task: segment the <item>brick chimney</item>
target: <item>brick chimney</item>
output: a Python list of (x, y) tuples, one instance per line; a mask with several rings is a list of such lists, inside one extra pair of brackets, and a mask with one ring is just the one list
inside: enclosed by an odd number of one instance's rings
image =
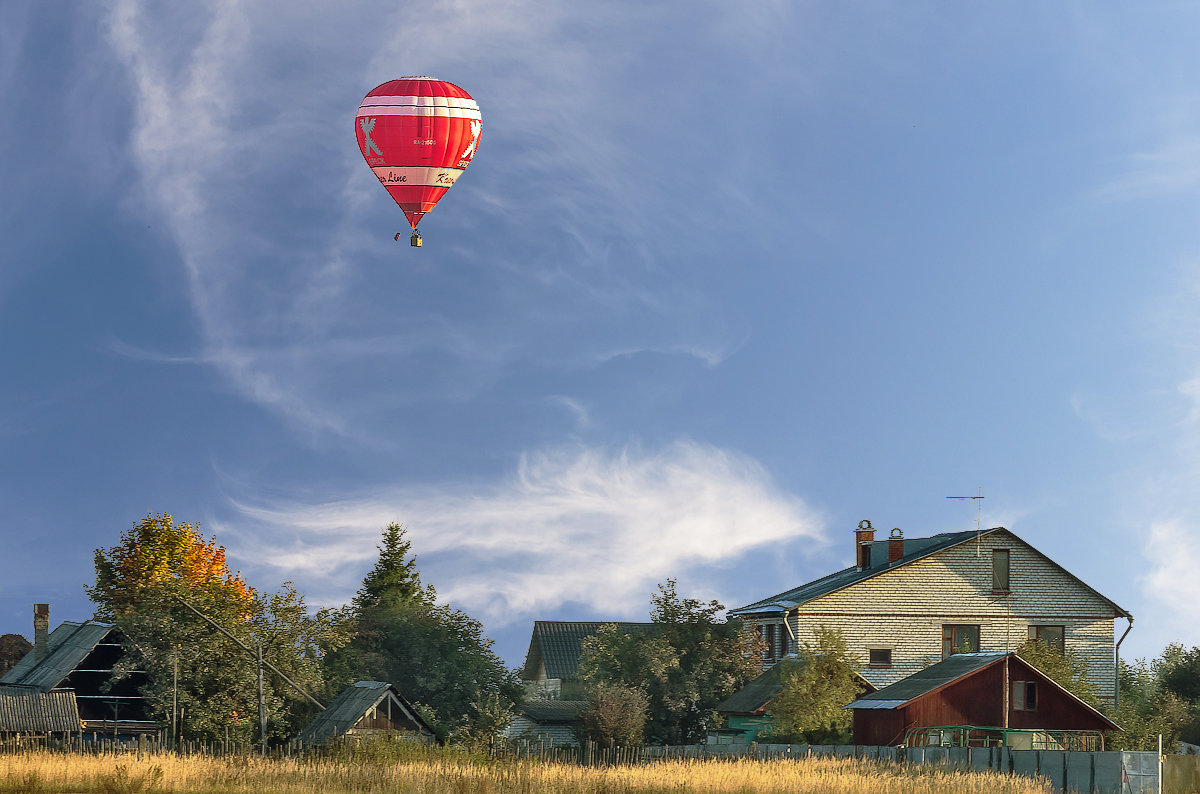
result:
[(855, 531), (856, 539), (855, 545), (856, 565), (859, 570), (871, 567), (871, 550), (874, 539), (874, 530), (869, 520), (862, 520)]
[(34, 655), (35, 663), (41, 663), (48, 654), (49, 612), (49, 604), (34, 604)]
[(903, 533), (901, 529), (897, 527), (891, 530), (888, 541), (888, 563), (892, 564), (900, 560), (904, 555), (904, 546)]

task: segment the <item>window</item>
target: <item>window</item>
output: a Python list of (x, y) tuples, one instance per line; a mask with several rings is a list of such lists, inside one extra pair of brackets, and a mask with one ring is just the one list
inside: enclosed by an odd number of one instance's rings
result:
[(1010, 551), (1006, 549), (993, 549), (992, 554), (992, 589), (994, 593), (1006, 593), (1010, 591)]
[(764, 662), (775, 662), (775, 642), (776, 626), (773, 624), (768, 624), (764, 626), (763, 638), (766, 644), (763, 654), (763, 658)]
[(980, 625), (944, 624), (942, 640), (942, 658), (944, 659), (956, 654), (978, 652), (980, 647), (979, 636)]
[(1013, 694), (1012, 701), (1014, 710), (1025, 711), (1032, 711), (1037, 709), (1037, 687), (1036, 682), (1030, 681), (1013, 681)]
[(885, 649), (874, 648), (868, 650), (869, 660), (869, 667), (874, 668), (890, 668), (892, 665), (892, 649)]
[(786, 624), (780, 625), (779, 636), (779, 642), (780, 650), (779, 655), (781, 659), (788, 655), (789, 650), (788, 633)]
[(1034, 626), (1028, 626), (1028, 639), (1031, 641), (1039, 641), (1057, 650), (1061, 653), (1065, 651), (1065, 627), (1060, 625)]

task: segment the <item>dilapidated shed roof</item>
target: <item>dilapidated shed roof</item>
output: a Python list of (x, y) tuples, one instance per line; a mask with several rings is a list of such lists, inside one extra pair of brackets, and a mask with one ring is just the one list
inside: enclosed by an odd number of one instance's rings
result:
[(0, 686), (0, 734), (21, 733), (26, 734), (73, 733), (80, 731), (81, 725), (75, 694), (71, 691), (41, 692), (28, 687)]
[(31, 687), (43, 692), (47, 692), (62, 683), (98, 645), (104, 641), (113, 629), (111, 625), (93, 622), (80, 623), (67, 621), (62, 623), (49, 634), (47, 641), (47, 656), (39, 663), (33, 650), (28, 653), (0, 679), (0, 684), (12, 684)]
[(394, 731), (408, 731), (431, 739), (434, 732), (412, 706), (389, 682), (358, 681), (348, 687), (300, 733), (299, 739), (308, 744), (323, 744), (355, 731), (373, 732)]

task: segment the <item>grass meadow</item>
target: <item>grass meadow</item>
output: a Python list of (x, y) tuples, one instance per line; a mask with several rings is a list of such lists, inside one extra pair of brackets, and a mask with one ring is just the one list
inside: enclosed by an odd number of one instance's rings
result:
[(444, 794), (637, 794), (761, 794), (891, 794), (1047, 794), (1053, 790), (1040, 780), (992, 773), (957, 772), (931, 765), (903, 766), (850, 759), (740, 760), (667, 761), (628, 766), (590, 767), (533, 760), (482, 761), (452, 756), (402, 759), (288, 758), (185, 756), (169, 754), (77, 755), (48, 752), (33, 752), (0, 756), (0, 792), (7, 794), (75, 793), (134, 794), (157, 792), (200, 794), (371, 794), (386, 792)]

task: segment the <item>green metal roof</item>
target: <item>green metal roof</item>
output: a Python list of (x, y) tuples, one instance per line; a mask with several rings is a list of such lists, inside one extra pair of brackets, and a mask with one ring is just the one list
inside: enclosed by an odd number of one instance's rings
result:
[(529, 681), (536, 680), (539, 665), (544, 665), (546, 678), (551, 679), (578, 679), (578, 665), (584, 639), (593, 636), (605, 625), (617, 625), (625, 634), (650, 633), (658, 630), (656, 624), (612, 621), (591, 622), (535, 621), (530, 645), (521, 674), (522, 679)]
[(300, 733), (299, 740), (309, 744), (322, 744), (344, 735), (372, 709), (391, 696), (401, 708), (401, 713), (411, 725), (411, 729), (424, 735), (432, 736), (433, 732), (415, 710), (390, 683), (371, 681), (358, 681), (348, 687)]
[(1009, 653), (958, 653), (881, 689), (863, 696), (850, 704), (846, 708), (890, 709), (899, 707), (915, 699), (1004, 659)]
[[(782, 691), (784, 671), (793, 669), (802, 674), (807, 663), (801, 658), (789, 657), (781, 660), (741, 689), (717, 705), (715, 710), (720, 713), (734, 715), (753, 715), (762, 714), (771, 700)], [(856, 673), (860, 685), (864, 691), (873, 691), (874, 687), (864, 678)]]
[(740, 690), (717, 705), (715, 711), (724, 714), (753, 715), (762, 713), (768, 703), (783, 690), (782, 672), (786, 669), (794, 669), (802, 673), (806, 665), (803, 660), (791, 658), (786, 658), (775, 664)]
[(862, 569), (851, 567), (784, 592), (729, 611), (729, 616), (742, 616), (758, 614), (779, 614), (816, 599), (945, 550), (990, 534), (1003, 532), (1010, 535), (1108, 604), (1122, 617), (1132, 618), (1128, 612), (1080, 580), (1060, 565), (1026, 543), (1003, 526), (982, 530), (939, 534), (926, 538), (904, 539), (904, 555), (894, 563), (888, 563), (888, 539), (873, 541), (871, 551), (872, 566)]
[(47, 656), (39, 663), (35, 662), (35, 652), (31, 650), (10, 670), (0, 679), (0, 683), (33, 687), (43, 692), (47, 692), (60, 684), (108, 635), (114, 629), (111, 625), (92, 622), (63, 622), (49, 634), (47, 642)]

